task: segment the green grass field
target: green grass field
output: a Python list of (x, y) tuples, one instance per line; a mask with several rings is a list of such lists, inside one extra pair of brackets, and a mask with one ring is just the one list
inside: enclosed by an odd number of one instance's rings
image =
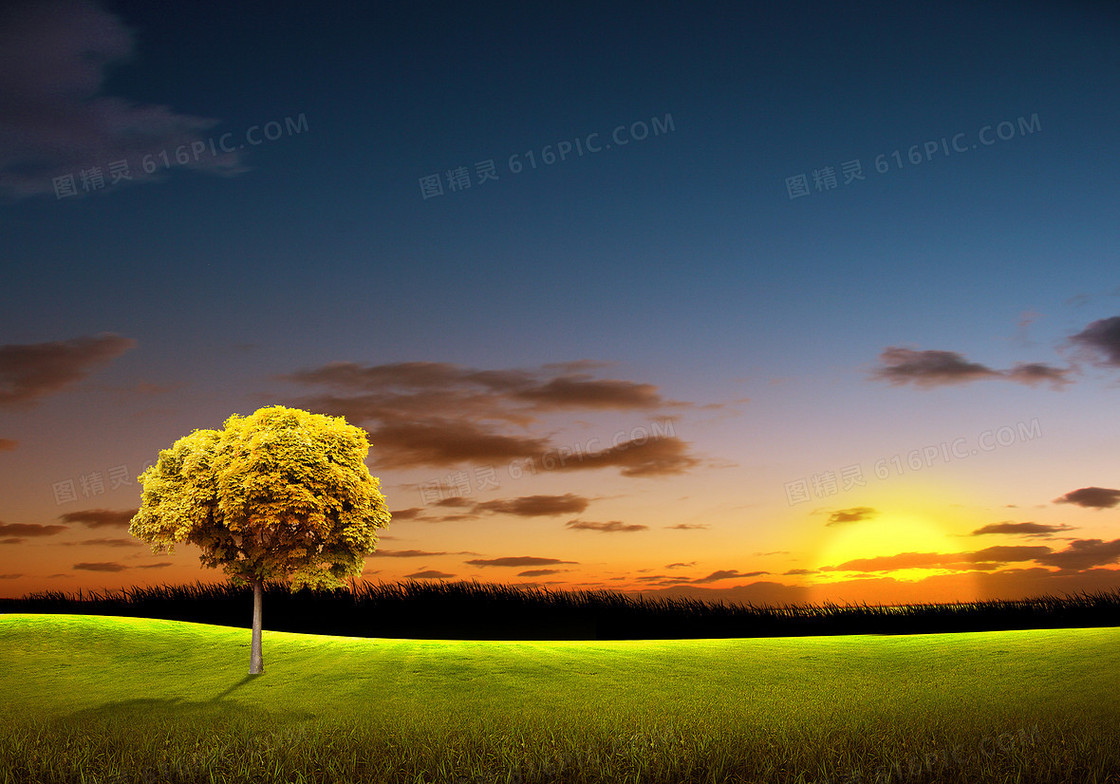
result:
[(1120, 782), (1120, 628), (921, 635), (614, 642), (500, 642), (364, 639), (264, 632), (265, 675), (248, 677), (248, 630), (169, 621), (100, 616), (0, 614), (0, 782), (359, 782), (837, 782), (860, 781)]

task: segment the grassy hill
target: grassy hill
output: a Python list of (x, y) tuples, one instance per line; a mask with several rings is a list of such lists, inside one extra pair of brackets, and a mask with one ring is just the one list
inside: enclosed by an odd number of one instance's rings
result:
[(810, 782), (885, 781), (1120, 781), (1120, 629), (1108, 628), (891, 636), (863, 635), (769, 639), (523, 642), (372, 639), (264, 632), (265, 675), (247, 677), (249, 634), (243, 630), (181, 622), (108, 616), (0, 614), (0, 688), (5, 704), (0, 723), (0, 783), (35, 781), (136, 782), (216, 781), (291, 782), (331, 781), (445, 782)]

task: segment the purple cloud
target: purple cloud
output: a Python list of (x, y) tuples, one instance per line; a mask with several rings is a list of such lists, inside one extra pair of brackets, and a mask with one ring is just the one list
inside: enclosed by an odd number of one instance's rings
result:
[[(177, 113), (167, 106), (142, 104), (102, 93), (109, 67), (132, 58), (135, 47), (134, 33), (119, 18), (89, 0), (29, 1), (10, 3), (0, 14), (0, 125), (0, 198), (17, 199), (56, 192), (53, 178), (99, 167), (106, 186), (110, 183), (108, 163), (127, 160), (133, 182), (156, 181), (156, 176), (143, 173), (142, 157), (202, 140), (202, 133), (218, 124), (218, 120)], [(237, 152), (218, 155), (203, 155), (180, 166), (230, 175), (244, 170)]]

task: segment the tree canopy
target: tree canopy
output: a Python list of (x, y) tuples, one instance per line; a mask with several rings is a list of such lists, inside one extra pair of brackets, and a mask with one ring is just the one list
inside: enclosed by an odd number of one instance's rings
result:
[(176, 542), (198, 545), (203, 565), (223, 568), (235, 581), (256, 584), (273, 580), (290, 581), (291, 587), (333, 588), (345, 586), (344, 577), (360, 575), (366, 557), (378, 544), (376, 529), (386, 527), (391, 519), (377, 478), (372, 476), (364, 462), (370, 446), (365, 431), (339, 418), (276, 405), (261, 409), (248, 416), (230, 415), (221, 431), (197, 429), (160, 453), (158, 462), (138, 477), (143, 486), (141, 507), (131, 521), (130, 533), (152, 544), (153, 552), (173, 552)]

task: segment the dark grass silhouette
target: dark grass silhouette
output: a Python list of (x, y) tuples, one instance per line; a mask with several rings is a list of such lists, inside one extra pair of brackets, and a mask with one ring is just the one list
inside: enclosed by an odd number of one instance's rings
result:
[[(281, 583), (266, 583), (264, 627), (268, 630), (361, 637), (491, 640), (592, 640), (763, 637), (849, 634), (898, 634), (1120, 626), (1120, 590), (1014, 600), (899, 605), (837, 604), (768, 606), (682, 598), (648, 597), (608, 591), (565, 591), (485, 583), (404, 581), (391, 584), (354, 583), (349, 590), (289, 592)], [(143, 587), (73, 594), (56, 591), (33, 593), (17, 599), (0, 599), (0, 612), (69, 613), (157, 618), (247, 628), (251, 626), (252, 589), (232, 584), (206, 584), (199, 581), (192, 585)]]

